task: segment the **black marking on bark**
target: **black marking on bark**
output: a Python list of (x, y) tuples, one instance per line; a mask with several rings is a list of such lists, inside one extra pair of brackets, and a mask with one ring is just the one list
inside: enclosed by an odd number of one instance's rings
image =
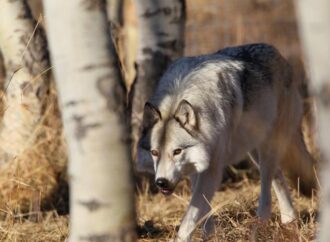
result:
[(164, 49), (168, 49), (174, 51), (180, 50), (181, 48), (181, 47), (180, 43), (176, 40), (169, 40), (167, 41), (158, 42), (157, 45), (157, 46), (162, 48)]
[(125, 96), (125, 85), (124, 87), (122, 83), (112, 83), (111, 78), (112, 80), (112, 78), (111, 74), (106, 74), (106, 75), (99, 77), (97, 81), (97, 88), (101, 94), (103, 96), (104, 96), (107, 101), (107, 108), (111, 111), (117, 112), (118, 111), (122, 113), (124, 112), (124, 106), (126, 97)]
[(117, 104), (116, 104), (112, 94), (113, 89), (111, 79), (112, 78), (111, 74), (106, 74), (106, 75), (99, 77), (96, 84), (97, 84), (97, 88), (101, 94), (107, 101), (107, 108), (112, 111), (115, 110), (116, 110)]
[[(23, 5), (19, 7), (19, 12), (17, 16), (17, 19), (32, 19), (32, 14), (28, 5), (26, 1), (18, 1)], [(10, 3), (13, 3), (17, 1), (18, 0), (9, 0)]]
[(89, 234), (91, 235), (83, 236), (79, 236), (80, 240), (90, 242), (107, 242), (113, 240), (111, 239), (115, 239), (109, 234)]
[(145, 18), (148, 18), (153, 17), (159, 14), (164, 14), (166, 16), (170, 15), (172, 11), (173, 10), (169, 7), (163, 7), (165, 8), (160, 8), (153, 11), (148, 9), (148, 10), (145, 11), (141, 16)]
[(20, 86), (20, 88), (22, 92), (23, 95), (26, 96), (32, 92), (33, 92), (33, 87), (31, 83), (27, 81), (24, 81)]
[(26, 67), (31, 74), (37, 77), (41, 74), (48, 76), (49, 72), (43, 73), (50, 66), (49, 61), (49, 55), (47, 46), (47, 42), (45, 34), (42, 28), (39, 26), (36, 30), (31, 39), (30, 33), (25, 33), (20, 37), (20, 41), (22, 45), (26, 46), (26, 50), (22, 58), (23, 66)]
[(75, 128), (75, 136), (77, 140), (80, 140), (86, 137), (88, 130), (96, 128), (101, 126), (101, 124), (99, 123), (85, 124), (84, 122), (84, 118), (86, 117), (82, 116), (74, 115), (72, 118), (76, 125)]
[(117, 64), (115, 63), (117, 62), (106, 61), (108, 62), (100, 63), (99, 63), (87, 65), (81, 68), (80, 69), (84, 71), (89, 71), (94, 69), (105, 68), (112, 67)]
[(72, 107), (77, 105), (78, 104), (83, 102), (84, 101), (71, 100), (73, 101), (69, 101), (64, 104), (64, 107), (71, 107), (72, 105)]
[(86, 10), (90, 10), (88, 11), (95, 10), (99, 10), (104, 11), (105, 9), (105, 0), (83, 0), (81, 4), (82, 4), (82, 7)]
[(151, 48), (147, 47), (142, 49), (142, 53), (146, 55), (152, 55), (154, 52)]
[(177, 3), (173, 9), (174, 13), (173, 15), (172, 13), (173, 18), (169, 21), (169, 24), (173, 24), (178, 25), (179, 23), (179, 25), (185, 21), (186, 17), (186, 5), (185, 0), (178, 0)]
[(319, 99), (321, 104), (326, 108), (329, 108), (330, 106), (330, 86), (329, 82), (325, 82), (321, 87), (316, 95)]
[(36, 96), (39, 100), (43, 100), (44, 97), (49, 94), (49, 80), (46, 80), (46, 82), (38, 87), (36, 91)]
[(110, 204), (102, 203), (99, 201), (95, 199), (91, 199), (93, 200), (85, 201), (78, 201), (78, 205), (79, 203), (80, 205), (85, 207), (91, 212), (93, 212), (101, 208), (102, 207), (108, 207), (109, 205)]

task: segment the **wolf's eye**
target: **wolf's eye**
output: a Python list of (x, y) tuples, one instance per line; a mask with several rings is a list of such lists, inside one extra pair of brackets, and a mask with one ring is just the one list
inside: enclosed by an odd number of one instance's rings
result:
[(151, 154), (154, 156), (158, 156), (159, 154), (157, 150), (151, 150)]
[(175, 155), (177, 155), (181, 153), (182, 151), (182, 149), (178, 148), (179, 149), (175, 149), (173, 153)]

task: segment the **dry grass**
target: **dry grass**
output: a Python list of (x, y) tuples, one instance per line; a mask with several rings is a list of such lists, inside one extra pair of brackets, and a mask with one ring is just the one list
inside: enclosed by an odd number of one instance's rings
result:
[(57, 105), (57, 97), (54, 86), (51, 86), (47, 102), (47, 107), (41, 120), (39, 125), (36, 129), (35, 134), (38, 135), (38, 141), (33, 147), (29, 147), (20, 154), (1, 167), (0, 174), (0, 241), (60, 241), (67, 236), (67, 218), (58, 215), (68, 214), (68, 189), (66, 179), (66, 172), (67, 157), (63, 140), (62, 131), (62, 125), (60, 119), (60, 114)]
[[(44, 117), (38, 128), (39, 141), (35, 146), (28, 149), (0, 169), (0, 241), (26, 241), (30, 242), (53, 241), (66, 241), (68, 234), (68, 191), (66, 171), (67, 158), (58, 108), (56, 90), (52, 87)], [(272, 1), (258, 0), (231, 0), (232, 4), (225, 0), (195, 0), (188, 2), (188, 12), (186, 42), (187, 46), (186, 51), (187, 55), (207, 53), (229, 45), (251, 42), (267, 42), (276, 45), (286, 57), (291, 60), (295, 67), (297, 76), (303, 76), (300, 63), (301, 57), (301, 52), (293, 10), (292, 2), (285, 0)], [(235, 182), (227, 181), (217, 193), (212, 203), (216, 224), (216, 236), (208, 241), (313, 241), (318, 226), (316, 219), (318, 198), (307, 199), (298, 195), (296, 191), (293, 191), (295, 207), (299, 213), (299, 219), (290, 225), (281, 225), (276, 201), (273, 202), (274, 209), (271, 221), (265, 224), (259, 223), (255, 216), (259, 191), (259, 182), (255, 176), (247, 175), (246, 170), (235, 175)], [(138, 218), (138, 232), (140, 241), (168, 241), (169, 238), (173, 238), (190, 198), (190, 191), (185, 180), (171, 197), (166, 197), (160, 194), (153, 194), (149, 191), (147, 183), (137, 189), (136, 203)], [(312, 147), (312, 134), (307, 122), (305, 129)], [(201, 241), (201, 232), (198, 228), (194, 236), (194, 241)], [(136, 20), (132, 19), (133, 26), (128, 26), (131, 32), (136, 26)], [(253, 178), (248, 180), (248, 176)]]
[[(271, 221), (267, 223), (260, 223), (255, 216), (259, 191), (259, 181), (243, 179), (242, 181), (234, 183), (228, 183), (222, 187), (222, 190), (217, 192), (215, 197), (212, 202), (213, 212), (216, 223), (216, 235), (208, 240), (211, 241), (312, 241), (315, 239), (316, 219), (316, 198), (311, 199), (307, 199), (303, 197), (298, 197), (297, 192), (293, 191), (294, 196), (295, 206), (299, 214), (299, 219), (291, 224), (287, 225), (282, 225), (280, 221), (279, 212), (277, 202), (273, 198), (273, 213)], [(140, 192), (137, 198), (138, 221), (140, 226), (140, 233), (141, 241), (168, 241), (168, 239), (173, 237), (189, 201), (190, 195), (186, 185), (182, 185), (184, 186), (171, 197), (166, 197), (160, 194), (152, 196), (145, 192)], [(201, 230), (199, 229), (195, 232), (193, 241), (202, 241), (201, 236)]]

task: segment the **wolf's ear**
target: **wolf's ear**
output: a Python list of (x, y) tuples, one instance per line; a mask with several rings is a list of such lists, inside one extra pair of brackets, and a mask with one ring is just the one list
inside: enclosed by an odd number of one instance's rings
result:
[(161, 114), (159, 110), (153, 105), (151, 103), (147, 102), (144, 107), (143, 121), (142, 125), (144, 130), (147, 129), (151, 128), (153, 125), (161, 119)]
[(189, 130), (193, 130), (197, 128), (197, 115), (192, 105), (186, 100), (182, 100), (179, 105), (176, 111), (174, 116), (177, 121), (185, 128)]

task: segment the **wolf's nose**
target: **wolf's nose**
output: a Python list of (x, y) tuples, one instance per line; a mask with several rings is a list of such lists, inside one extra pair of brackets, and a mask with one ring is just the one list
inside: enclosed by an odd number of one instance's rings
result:
[(159, 188), (166, 189), (169, 187), (169, 181), (165, 178), (158, 178), (155, 183), (156, 183), (156, 184)]

